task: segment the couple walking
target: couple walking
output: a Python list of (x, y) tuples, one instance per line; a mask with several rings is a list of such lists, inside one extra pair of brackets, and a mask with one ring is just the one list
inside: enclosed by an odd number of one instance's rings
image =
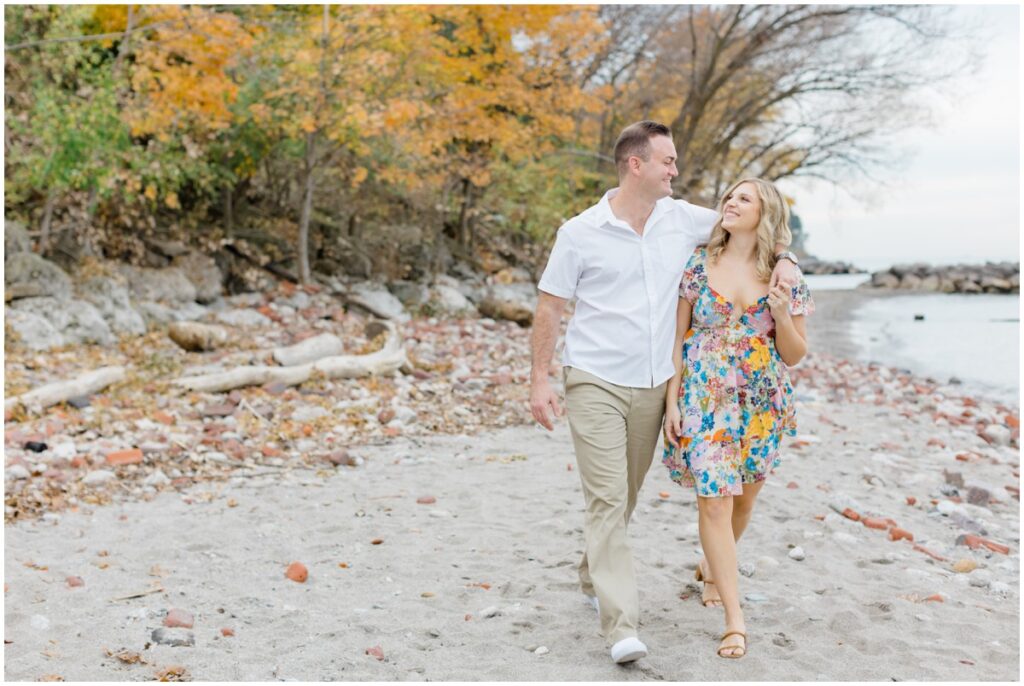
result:
[(566, 303), (574, 297), (578, 300), (566, 333), (563, 364), (566, 407), (585, 498), (585, 551), (579, 567), (580, 588), (597, 612), (614, 661), (622, 664), (644, 657), (648, 650), (638, 637), (639, 598), (626, 528), (663, 429), (666, 441), (663, 459), (673, 481), (696, 489), (701, 543), (705, 557), (698, 562), (697, 579), (704, 582), (703, 604), (724, 607), (725, 630), (717, 650), (721, 657), (738, 658), (746, 654), (746, 630), (739, 601), (736, 547), (766, 475), (777, 464), (781, 434), (794, 432), (793, 393), (786, 370), (806, 354), (804, 315), (814, 308), (792, 253), (783, 252), (790, 242), (787, 204), (773, 184), (759, 179), (743, 179), (726, 192), (717, 212), (671, 198), (671, 181), (678, 173), (671, 131), (662, 124), (643, 120), (624, 129), (614, 148), (620, 186), (561, 227), (542, 277), (532, 339), (531, 412), (549, 431), (563, 411), (547, 377)]

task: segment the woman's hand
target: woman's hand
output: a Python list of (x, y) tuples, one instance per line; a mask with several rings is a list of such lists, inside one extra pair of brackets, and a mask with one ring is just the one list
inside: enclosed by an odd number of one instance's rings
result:
[(679, 440), (682, 434), (682, 418), (677, 403), (671, 402), (667, 405), (664, 421), (664, 430), (666, 439), (675, 449), (679, 450)]
[(774, 319), (778, 321), (786, 319), (790, 317), (790, 306), (791, 296), (789, 286), (777, 286), (770, 287), (768, 295), (768, 302), (771, 313)]

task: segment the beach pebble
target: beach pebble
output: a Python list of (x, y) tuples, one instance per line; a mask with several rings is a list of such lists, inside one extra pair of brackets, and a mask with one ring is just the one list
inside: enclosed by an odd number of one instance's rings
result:
[(1012, 432), (1007, 427), (996, 424), (989, 424), (982, 429), (979, 433), (984, 439), (993, 444), (999, 446), (1009, 446)]
[(969, 504), (980, 506), (987, 506), (991, 497), (991, 495), (989, 491), (983, 488), (977, 487), (970, 487), (967, 492), (966, 499)]
[(93, 470), (82, 479), (82, 483), (89, 485), (98, 485), (103, 484), (115, 478), (115, 474), (111, 470)]
[(157, 469), (143, 480), (143, 484), (149, 486), (158, 486), (170, 483), (170, 479), (161, 469)]
[(790, 550), (788, 554), (789, 558), (797, 561), (801, 561), (805, 559), (805, 553), (802, 547), (798, 546)]
[(489, 606), (480, 611), (480, 616), (487, 618), (491, 618), (497, 616), (501, 614), (501, 610), (496, 606)]
[(77, 453), (75, 444), (71, 442), (63, 442), (53, 447), (51, 453), (54, 458), (61, 458), (71, 460)]
[(19, 463), (7, 468), (5, 473), (6, 475), (6, 480), (11, 481), (30, 479), (30, 473), (28, 469)]
[(163, 622), (164, 626), (172, 628), (176, 627), (187, 628), (192, 628), (194, 623), (194, 619), (192, 614), (186, 611), (177, 609), (171, 609), (168, 613)]
[(756, 566), (752, 563), (741, 563), (738, 567), (739, 573), (746, 577), (750, 578), (754, 576), (756, 572)]
[(297, 561), (291, 563), (286, 570), (285, 575), (290, 580), (300, 583), (304, 583), (308, 578), (308, 571), (305, 565)]
[(835, 531), (832, 535), (833, 540), (844, 543), (853, 544), (859, 543), (860, 539), (852, 534), (842, 531)]
[(1012, 591), (1011, 585), (1001, 581), (992, 581), (989, 585), (989, 590), (991, 593), (1000, 597), (1009, 597)]
[(50, 624), (50, 620), (45, 616), (36, 614), (31, 616), (30, 621), (30, 626), (34, 629), (41, 631), (49, 630)]
[(829, 505), (832, 509), (841, 514), (848, 509), (854, 512), (862, 512), (866, 510), (860, 503), (843, 493), (837, 493), (833, 495)]
[(549, 649), (545, 646), (541, 646), (532, 651), (537, 655), (544, 655), (548, 653)]
[(745, 593), (744, 598), (745, 600), (752, 603), (764, 603), (770, 601), (769, 597), (764, 594), (755, 592)]
[(314, 421), (328, 415), (328, 410), (320, 406), (312, 405), (306, 406), (301, 406), (294, 410), (291, 416), (291, 420), (299, 422), (307, 422)]
[(75, 576), (69, 576), (65, 578), (69, 587), (80, 587), (85, 585), (84, 581), (81, 577)]
[(956, 512), (966, 515), (966, 513), (961, 506), (948, 500), (944, 500), (939, 502), (936, 506), (937, 511), (944, 516), (948, 516)]
[(757, 559), (756, 563), (762, 567), (770, 569), (774, 568), (779, 566), (779, 562), (773, 558), (768, 556), (762, 556)]
[(183, 628), (168, 628), (162, 627), (154, 630), (151, 635), (151, 640), (156, 643), (173, 647), (185, 647), (194, 646), (195, 642), (194, 633)]
[(964, 558), (955, 562), (952, 567), (952, 570), (960, 574), (967, 574), (978, 568), (978, 564), (975, 560), (968, 558)]

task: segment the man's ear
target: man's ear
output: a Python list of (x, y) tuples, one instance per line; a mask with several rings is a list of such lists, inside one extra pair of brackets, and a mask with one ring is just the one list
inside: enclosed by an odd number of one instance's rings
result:
[(628, 167), (631, 173), (638, 173), (642, 160), (639, 156), (630, 156), (628, 160)]

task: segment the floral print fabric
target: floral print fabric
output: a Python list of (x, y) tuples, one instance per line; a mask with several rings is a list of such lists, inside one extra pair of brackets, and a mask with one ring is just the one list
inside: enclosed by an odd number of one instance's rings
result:
[[(793, 389), (785, 363), (781, 359), (775, 347), (775, 325), (765, 295), (736, 317), (736, 307), (709, 285), (706, 269), (707, 251), (703, 247), (696, 249), (684, 272), (679, 295), (692, 303), (691, 328), (686, 332), (683, 349), (683, 372), (678, 401), (682, 419), (681, 451), (666, 443), (663, 459), (672, 479), (682, 485), (695, 487), (698, 495), (708, 497), (742, 494), (742, 484), (760, 482), (780, 463), (779, 448), (783, 434), (796, 435)], [(790, 312), (794, 315), (810, 315), (815, 308), (802, 275), (791, 293)]]

